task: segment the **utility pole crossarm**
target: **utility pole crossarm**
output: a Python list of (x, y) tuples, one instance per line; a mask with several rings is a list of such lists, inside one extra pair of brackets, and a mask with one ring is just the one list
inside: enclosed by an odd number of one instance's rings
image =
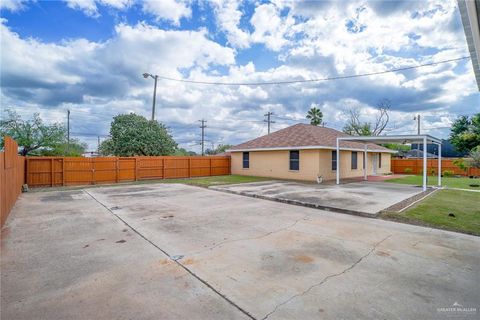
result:
[(275, 113), (268, 111), (270, 112), (267, 112), (264, 116), (268, 117), (266, 118), (268, 119), (263, 121), (266, 122), (267, 122), (268, 126), (268, 134), (270, 134), (271, 129), (270, 131), (271, 125), (273, 123), (275, 123), (275, 121), (272, 121), (271, 118), (271, 116)]

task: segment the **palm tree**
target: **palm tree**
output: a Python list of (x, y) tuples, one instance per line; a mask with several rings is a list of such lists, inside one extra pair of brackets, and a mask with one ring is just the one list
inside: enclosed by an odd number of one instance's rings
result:
[(316, 107), (312, 107), (308, 112), (306, 118), (309, 119), (310, 119), (310, 124), (313, 125), (317, 126), (321, 124), (322, 122), (323, 117), (323, 113)]

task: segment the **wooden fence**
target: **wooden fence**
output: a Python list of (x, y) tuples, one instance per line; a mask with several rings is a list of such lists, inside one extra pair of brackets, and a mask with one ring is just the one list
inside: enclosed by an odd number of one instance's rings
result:
[(4, 137), (4, 152), (0, 152), (0, 226), (3, 226), (12, 208), (21, 192), (21, 187), (25, 180), (25, 158), (17, 155), (18, 148), (17, 143), (9, 137)]
[[(399, 174), (406, 173), (417, 174), (421, 174), (423, 170), (423, 159), (396, 159), (392, 158), (391, 163), (391, 172)], [(462, 170), (453, 164), (454, 159), (442, 159), (442, 165), (441, 167), (442, 173), (446, 170), (452, 171), (454, 175), (475, 176), (480, 176), (480, 169), (474, 168), (469, 168), (466, 172)], [(437, 174), (438, 164), (438, 159), (427, 159), (427, 172), (429, 175), (432, 174), (432, 169), (436, 175)], [(405, 171), (407, 168), (407, 172)]]
[(230, 157), (213, 156), (209, 157), (188, 157), (161, 156), (157, 157), (101, 157), (97, 158), (53, 157), (27, 157), (27, 182), (30, 187), (80, 185), (113, 183), (142, 180), (155, 179), (184, 178), (223, 175), (230, 175)]

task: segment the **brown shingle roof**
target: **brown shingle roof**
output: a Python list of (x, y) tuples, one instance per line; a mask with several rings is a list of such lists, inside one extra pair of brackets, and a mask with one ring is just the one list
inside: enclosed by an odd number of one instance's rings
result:
[[(271, 149), (280, 148), (284, 149), (288, 148), (305, 147), (314, 147), (314, 146), (330, 148), (336, 148), (336, 137), (348, 137), (349, 135), (331, 128), (314, 126), (307, 124), (297, 124), (272, 133), (243, 143), (233, 147), (229, 150), (233, 151), (238, 150), (261, 149)], [(340, 147), (343, 148), (364, 150), (364, 144), (362, 143), (350, 141), (340, 141)], [(389, 152), (393, 151), (386, 148), (375, 144), (369, 143), (367, 148), (370, 150), (383, 150)]]

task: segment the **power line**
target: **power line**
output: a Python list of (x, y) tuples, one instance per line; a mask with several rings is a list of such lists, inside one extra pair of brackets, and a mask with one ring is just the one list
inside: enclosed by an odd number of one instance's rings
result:
[(184, 79), (172, 78), (164, 76), (157, 76), (162, 79), (166, 80), (187, 83), (207, 85), (241, 86), (251, 86), (274, 85), (304, 83), (324, 81), (328, 81), (354, 78), (385, 74), (390, 73), (415, 69), (423, 67), (432, 66), (471, 58), (468, 55), (463, 57), (457, 58), (422, 64), (416, 66), (412, 66), (393, 69), (382, 71), (366, 73), (354, 75), (341, 76), (321, 78), (308, 79), (298, 80), (274, 81), (270, 82), (252, 82), (248, 83), (240, 82), (216, 82), (200, 81)]

